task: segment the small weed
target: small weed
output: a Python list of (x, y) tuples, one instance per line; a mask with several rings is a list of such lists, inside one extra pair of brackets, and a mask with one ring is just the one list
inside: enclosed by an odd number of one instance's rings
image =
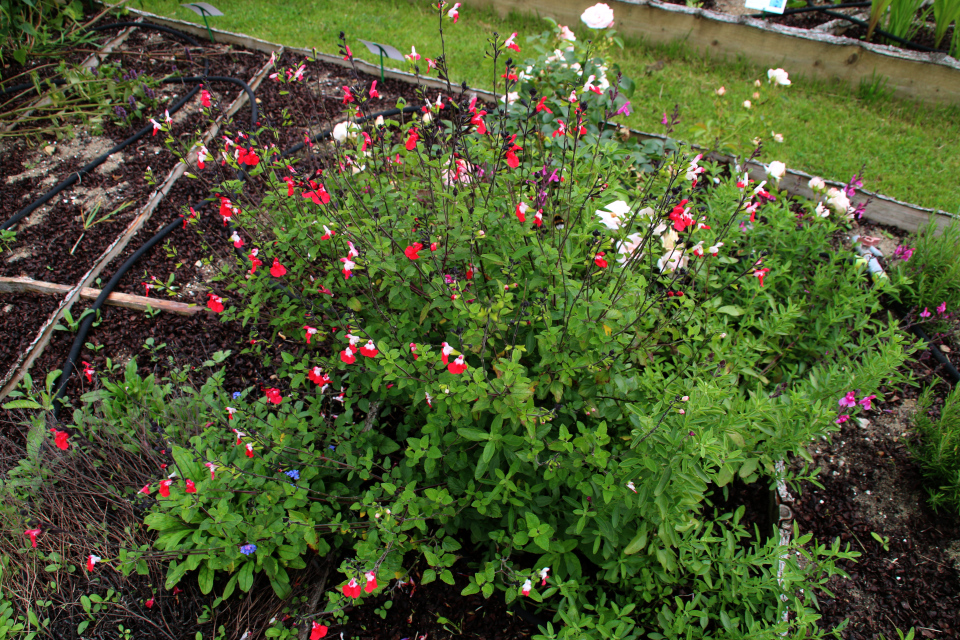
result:
[(893, 90), (888, 88), (888, 77), (879, 74), (874, 70), (869, 78), (862, 78), (857, 89), (856, 94), (857, 98), (863, 102), (873, 104), (888, 100), (893, 94)]

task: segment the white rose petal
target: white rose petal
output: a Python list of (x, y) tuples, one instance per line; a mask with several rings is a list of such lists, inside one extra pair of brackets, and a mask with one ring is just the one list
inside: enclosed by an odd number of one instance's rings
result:
[(788, 74), (783, 68), (778, 68), (776, 69), (769, 69), (767, 73), (769, 82), (783, 86), (787, 86), (791, 85), (791, 81), (789, 79)]
[(599, 3), (586, 9), (581, 16), (581, 21), (588, 27), (592, 29), (605, 29), (611, 27), (614, 22), (614, 12), (606, 3)]

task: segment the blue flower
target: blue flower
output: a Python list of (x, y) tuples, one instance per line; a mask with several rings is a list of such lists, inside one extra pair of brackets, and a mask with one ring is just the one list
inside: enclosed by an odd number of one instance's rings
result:
[(329, 449), (332, 451), (334, 451), (336, 450), (336, 446), (334, 445), (329, 445)]
[(300, 474), (298, 470), (290, 470), (286, 472), (284, 474), (295, 481), (300, 479)]
[(238, 399), (242, 394), (241, 392), (237, 391), (238, 392), (233, 392), (232, 397), (234, 399)]
[(257, 546), (254, 544), (247, 544), (240, 547), (240, 552), (244, 555), (248, 556), (252, 554), (257, 550)]

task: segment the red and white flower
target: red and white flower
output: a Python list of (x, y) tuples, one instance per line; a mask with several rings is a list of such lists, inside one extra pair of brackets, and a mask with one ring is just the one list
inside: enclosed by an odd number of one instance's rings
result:
[(215, 472), (218, 467), (219, 466), (212, 462), (208, 462), (203, 465), (209, 469), (210, 473), (211, 480), (215, 480)]
[(245, 448), (245, 453), (248, 458), (253, 458), (254, 456), (254, 448), (252, 443), (246, 443)]
[(441, 357), (443, 364), (449, 364), (449, 355), (451, 355), (454, 350), (453, 347), (446, 342), (442, 342)]
[(369, 339), (364, 346), (359, 349), (360, 354), (366, 357), (374, 358), (378, 355), (378, 351), (373, 341)]
[(462, 374), (463, 372), (467, 370), (468, 366), (465, 361), (465, 357), (461, 354), (454, 361), (449, 363), (447, 366), (449, 372), (456, 375)]
[(517, 52), (520, 52), (520, 47), (515, 42), (517, 35), (516, 31), (503, 43), (506, 48), (512, 49)]
[[(228, 415), (228, 420), (232, 420), (234, 414), (237, 410), (235, 408), (227, 406), (225, 409)], [(239, 444), (240, 443), (239, 438), (239, 433), (235, 428), (234, 431), (238, 433), (238, 438), (237, 444)]]
[(608, 267), (608, 261), (604, 257), (606, 252), (598, 252), (594, 258), (594, 262), (599, 268), (604, 269)]
[(368, 571), (363, 575), (366, 579), (366, 583), (364, 587), (364, 592), (370, 593), (374, 591), (378, 586), (376, 578), (376, 574), (372, 571)]
[(762, 268), (754, 271), (753, 275), (758, 278), (761, 288), (764, 284), (764, 276), (771, 270), (768, 268)]
[(318, 330), (316, 328), (309, 326), (304, 326), (305, 334), (305, 338), (308, 345), (311, 343), (311, 337), (316, 334)]
[(328, 627), (315, 621), (312, 621), (312, 625), (310, 637), (310, 640), (318, 640), (326, 636), (328, 631)]
[(349, 279), (355, 266), (356, 266), (354, 262), (348, 258), (340, 258), (340, 260), (343, 264), (343, 268), (342, 271), (344, 275), (345, 279)]
[(455, 25), (458, 19), (459, 15), (458, 10), (462, 3), (455, 3), (451, 9), (447, 12), (447, 16), (453, 20)]
[(159, 492), (160, 496), (165, 497), (170, 497), (170, 486), (175, 482), (171, 479), (164, 479), (159, 484)]
[(221, 297), (211, 293), (208, 294), (209, 298), (207, 305), (207, 307), (216, 313), (221, 313), (224, 309), (223, 301)]
[(197, 493), (197, 490), (194, 481), (190, 479), (185, 479), (185, 489), (186, 493)]
[(526, 579), (521, 588), (521, 593), (525, 596), (529, 596), (532, 588), (532, 582), (530, 579)]
[(352, 364), (356, 362), (355, 352), (350, 345), (342, 351), (340, 355), (341, 361), (347, 364)]
[(548, 567), (543, 567), (539, 572), (541, 579), (541, 586), (546, 586), (547, 581), (549, 576), (550, 568)]
[(360, 597), (361, 591), (361, 587), (355, 578), (351, 578), (349, 582), (341, 588), (345, 596), (355, 599)]
[(523, 224), (526, 220), (525, 214), (529, 207), (525, 202), (519, 202), (516, 207), (516, 215), (518, 219)]
[(90, 554), (87, 559), (86, 568), (88, 572), (92, 572), (96, 563), (102, 560), (100, 557), (92, 554)]
[(232, 241), (234, 247), (238, 249), (244, 246), (244, 242), (237, 232), (235, 230), (231, 236), (230, 240)]
[(37, 548), (37, 536), (41, 533), (41, 529), (37, 528), (29, 529), (24, 531), (24, 535), (30, 536), (31, 543), (33, 548)]

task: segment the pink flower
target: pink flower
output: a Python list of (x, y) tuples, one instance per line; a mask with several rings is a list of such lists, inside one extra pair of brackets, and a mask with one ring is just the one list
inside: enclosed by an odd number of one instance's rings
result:
[(92, 554), (89, 554), (87, 561), (86, 568), (88, 572), (92, 572), (96, 563), (102, 560), (100, 557)]
[(370, 593), (374, 591), (378, 586), (375, 573), (371, 571), (365, 573), (366, 583), (364, 587), (364, 592)]
[(848, 408), (855, 407), (857, 403), (855, 393), (851, 391), (838, 401), (839, 406)]
[(941, 315), (945, 313), (946, 309), (946, 304), (947, 303), (943, 302), (936, 308), (937, 313)]
[(207, 307), (216, 313), (220, 313), (224, 310), (224, 306), (222, 302), (222, 298), (214, 294), (208, 294), (209, 298), (207, 305)]
[(264, 391), (269, 402), (273, 404), (280, 404), (283, 398), (278, 388), (269, 388)]
[(379, 93), (376, 89), (377, 80), (374, 80), (371, 85), (369, 92), (369, 96), (372, 100), (380, 97)]
[(37, 548), (37, 536), (41, 533), (41, 529), (37, 528), (32, 529), (24, 530), (24, 535), (30, 536), (31, 543), (33, 548)]
[(349, 597), (354, 599), (359, 598), (361, 591), (361, 587), (357, 582), (355, 578), (351, 578), (351, 580), (341, 588), (345, 596)]
[(148, 484), (141, 488), (141, 490), (137, 493), (140, 494), (149, 495), (150, 493), (150, 485)]
[(152, 597), (147, 600), (146, 600), (144, 604), (148, 609), (153, 607), (155, 603), (155, 601), (153, 597)]
[(343, 86), (344, 93), (344, 97), (342, 103), (343, 104), (347, 104), (354, 101), (353, 94), (348, 86)]
[(925, 306), (924, 310), (918, 315), (922, 318), (928, 318), (932, 315), (929, 311)]
[(517, 33), (515, 32), (504, 42), (504, 46), (513, 50), (519, 53), (521, 48), (515, 42), (515, 38), (517, 37)]
[(368, 340), (364, 346), (359, 349), (360, 354), (366, 357), (374, 358), (378, 355), (378, 351), (375, 346), (374, 342), (372, 340)]
[(837, 424), (842, 424), (846, 422), (850, 417), (850, 416), (845, 414), (843, 415), (839, 415), (836, 421), (834, 422)]
[(207, 108), (211, 107), (211, 98), (210, 93), (205, 89), (201, 89), (201, 102), (202, 106)]
[(632, 491), (632, 492), (637, 493), (637, 490), (633, 481), (631, 480), (626, 483), (626, 487)]
[(865, 397), (858, 402), (864, 409), (868, 411), (872, 409), (872, 400), (876, 398), (876, 395), (871, 395)]
[(448, 371), (453, 374), (458, 375), (464, 372), (469, 367), (465, 362), (465, 357), (461, 354), (452, 362), (447, 365)]

